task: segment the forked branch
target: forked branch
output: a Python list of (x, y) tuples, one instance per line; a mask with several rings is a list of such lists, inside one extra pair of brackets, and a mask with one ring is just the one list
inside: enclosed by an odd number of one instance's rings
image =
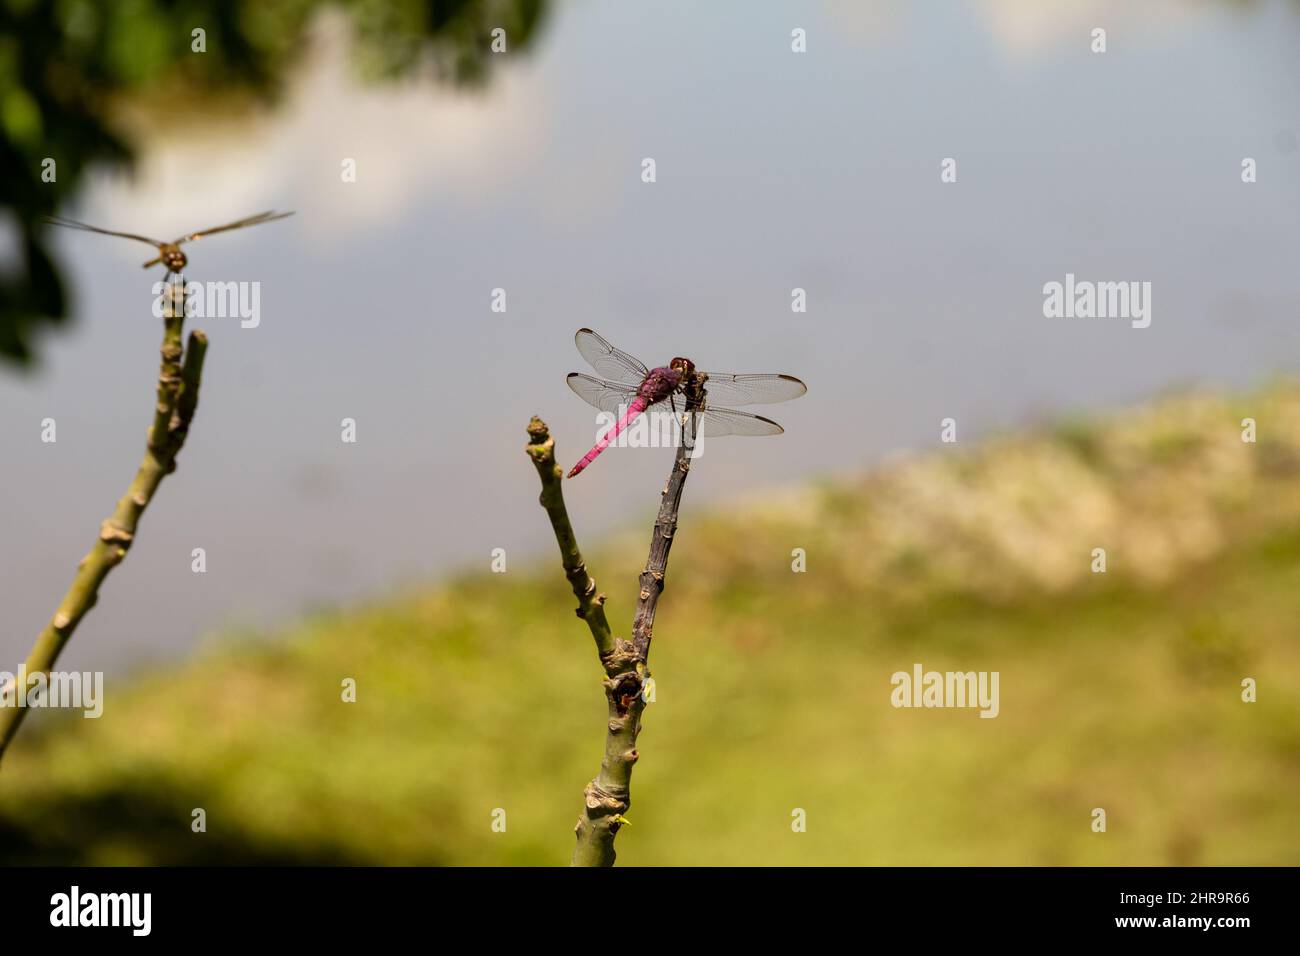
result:
[(561, 484), (563, 472), (554, 459), (554, 443), (544, 422), (534, 416), (529, 426), (530, 445), (526, 446), (542, 480), (541, 502), (549, 515), (561, 552), (565, 571), (579, 600), (578, 616), (586, 620), (594, 635), (606, 677), (603, 682), (608, 703), (604, 758), (598, 775), (585, 788), (583, 809), (575, 830), (577, 839), (572, 859), (573, 866), (613, 866), (616, 857), (614, 841), (630, 806), (630, 780), (633, 766), (638, 759), (637, 740), (646, 703), (644, 691), (649, 678), (648, 655), (658, 599), (663, 589), (668, 557), (677, 524), (679, 506), (691, 459), (689, 440), (679, 447), (664, 491), (653, 531), (648, 560), (640, 576), (640, 588), (631, 640), (613, 637), (603, 612), (604, 595), (596, 592), (595, 583), (583, 563), (564, 504)]

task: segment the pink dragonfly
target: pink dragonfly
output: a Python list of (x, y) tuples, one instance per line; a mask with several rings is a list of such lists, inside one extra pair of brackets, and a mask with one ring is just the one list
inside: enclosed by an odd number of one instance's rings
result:
[(588, 327), (577, 331), (575, 341), (581, 355), (604, 379), (581, 373), (570, 373), (566, 378), (571, 389), (586, 402), (602, 411), (621, 416), (614, 425), (568, 473), (570, 479), (582, 471), (640, 415), (653, 406), (671, 408), (674, 413), (690, 410), (695, 413), (695, 433), (707, 436), (740, 435), (777, 435), (785, 430), (769, 418), (710, 404), (715, 397), (728, 404), (765, 404), (789, 400), (807, 393), (806, 385), (795, 377), (782, 374), (738, 374), (697, 372), (692, 361), (677, 356), (666, 366), (651, 369), (631, 355), (620, 350)]

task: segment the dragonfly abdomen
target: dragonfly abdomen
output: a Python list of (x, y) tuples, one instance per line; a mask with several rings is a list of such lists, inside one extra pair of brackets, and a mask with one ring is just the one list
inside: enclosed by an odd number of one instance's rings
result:
[(572, 478), (582, 471), (622, 433), (632, 421), (646, 409), (649, 403), (643, 395), (637, 395), (628, 406), (627, 411), (569, 472), (567, 477)]

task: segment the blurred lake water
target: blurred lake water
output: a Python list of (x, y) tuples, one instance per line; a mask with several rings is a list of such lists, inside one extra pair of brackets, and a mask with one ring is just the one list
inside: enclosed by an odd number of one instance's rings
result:
[[(67, 667), (117, 670), (149, 658), (182, 654), (217, 628), (264, 626), (488, 561), (502, 547), (513, 566), (553, 550), (523, 448), (529, 415), (543, 415), (569, 464), (597, 437), (593, 413), (564, 387), (564, 373), (583, 368), (571, 335), (587, 325), (651, 363), (686, 354), (703, 367), (795, 373), (810, 394), (779, 411), (785, 436), (713, 443), (687, 494), (685, 517), (740, 492), (868, 466), (890, 454), (938, 447), (941, 419), (955, 418), (960, 442), (1071, 412), (1124, 406), (1187, 383), (1237, 388), (1295, 371), (1300, 356), (1294, 262), (1300, 239), (1296, 93), (1300, 70), (1300, 8), (1290, 2), (896, 2), (784, 5), (660, 3), (653, 11), (609, 1), (559, 4), (537, 46), (475, 94), (415, 83), (369, 86), (352, 81), (343, 42), (328, 32), (277, 113), (196, 125), (147, 149), (135, 180), (100, 177), (69, 216), (164, 237), (266, 208), (296, 209), (294, 219), (197, 244), (187, 279), (261, 282), (261, 325), (213, 318), (202, 405), (182, 459), (143, 521), (139, 542), (64, 655)], [(40, 369), (0, 376), (0, 439), (4, 470), (1, 664), (21, 660), (139, 461), (153, 398), (158, 332), (140, 246), (71, 233), (61, 237), (77, 299), (78, 325), (49, 343)], [(613, 449), (567, 491), (581, 539), (640, 524), (655, 509), (670, 451)], [(1151, 282), (1151, 323), (1043, 317), (1043, 286), (1071, 273), (1090, 280)], [(636, 569), (609, 569), (601, 584), (629, 583)], [(58, 421), (58, 443), (39, 441), (45, 417)], [(1093, 28), (1107, 29), (1107, 52), (1090, 52)], [(940, 183), (941, 161), (956, 159), (957, 182)], [(342, 419), (356, 419), (357, 443), (340, 441)], [(207, 573), (191, 573), (191, 550), (206, 550)], [(807, 53), (790, 51), (793, 28), (807, 31)], [(1245, 157), (1257, 160), (1258, 182), (1240, 181)], [(793, 288), (806, 290), (807, 312), (790, 311)], [(641, 182), (643, 158), (656, 159), (656, 183)], [(356, 160), (356, 183), (341, 180), (343, 160)], [(490, 310), (496, 288), (506, 289), (507, 311)]]

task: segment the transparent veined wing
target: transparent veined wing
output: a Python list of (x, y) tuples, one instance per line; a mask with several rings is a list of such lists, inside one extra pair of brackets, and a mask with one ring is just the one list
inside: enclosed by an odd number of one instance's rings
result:
[(174, 244), (179, 244), (196, 240), (203, 237), (217, 233), (273, 221), (292, 216), (293, 212), (276, 213), (272, 211), (266, 211), (233, 222), (188, 234), (175, 240)]
[(575, 334), (575, 343), (581, 355), (599, 374), (614, 381), (639, 386), (649, 373), (649, 369), (635, 357), (618, 349), (593, 330), (583, 327)]
[(567, 377), (567, 382), (572, 391), (589, 404), (603, 411), (613, 414), (620, 414), (621, 410), (632, 402), (636, 395), (636, 386), (607, 381), (582, 373), (570, 373)]
[(696, 425), (697, 433), (705, 437), (720, 437), (729, 435), (758, 436), (783, 434), (784, 430), (779, 424), (765, 417), (731, 409), (707, 406), (697, 414), (698, 418)]
[(161, 242), (141, 235), (105, 229), (77, 221), (58, 216), (48, 216), (44, 218), (47, 223), (64, 227), (106, 235), (120, 237), (143, 242), (155, 247), (162, 246)]
[(800, 379), (782, 374), (738, 374), (709, 372), (704, 387), (710, 400), (715, 400), (724, 405), (768, 404), (791, 400), (807, 393), (807, 387)]

